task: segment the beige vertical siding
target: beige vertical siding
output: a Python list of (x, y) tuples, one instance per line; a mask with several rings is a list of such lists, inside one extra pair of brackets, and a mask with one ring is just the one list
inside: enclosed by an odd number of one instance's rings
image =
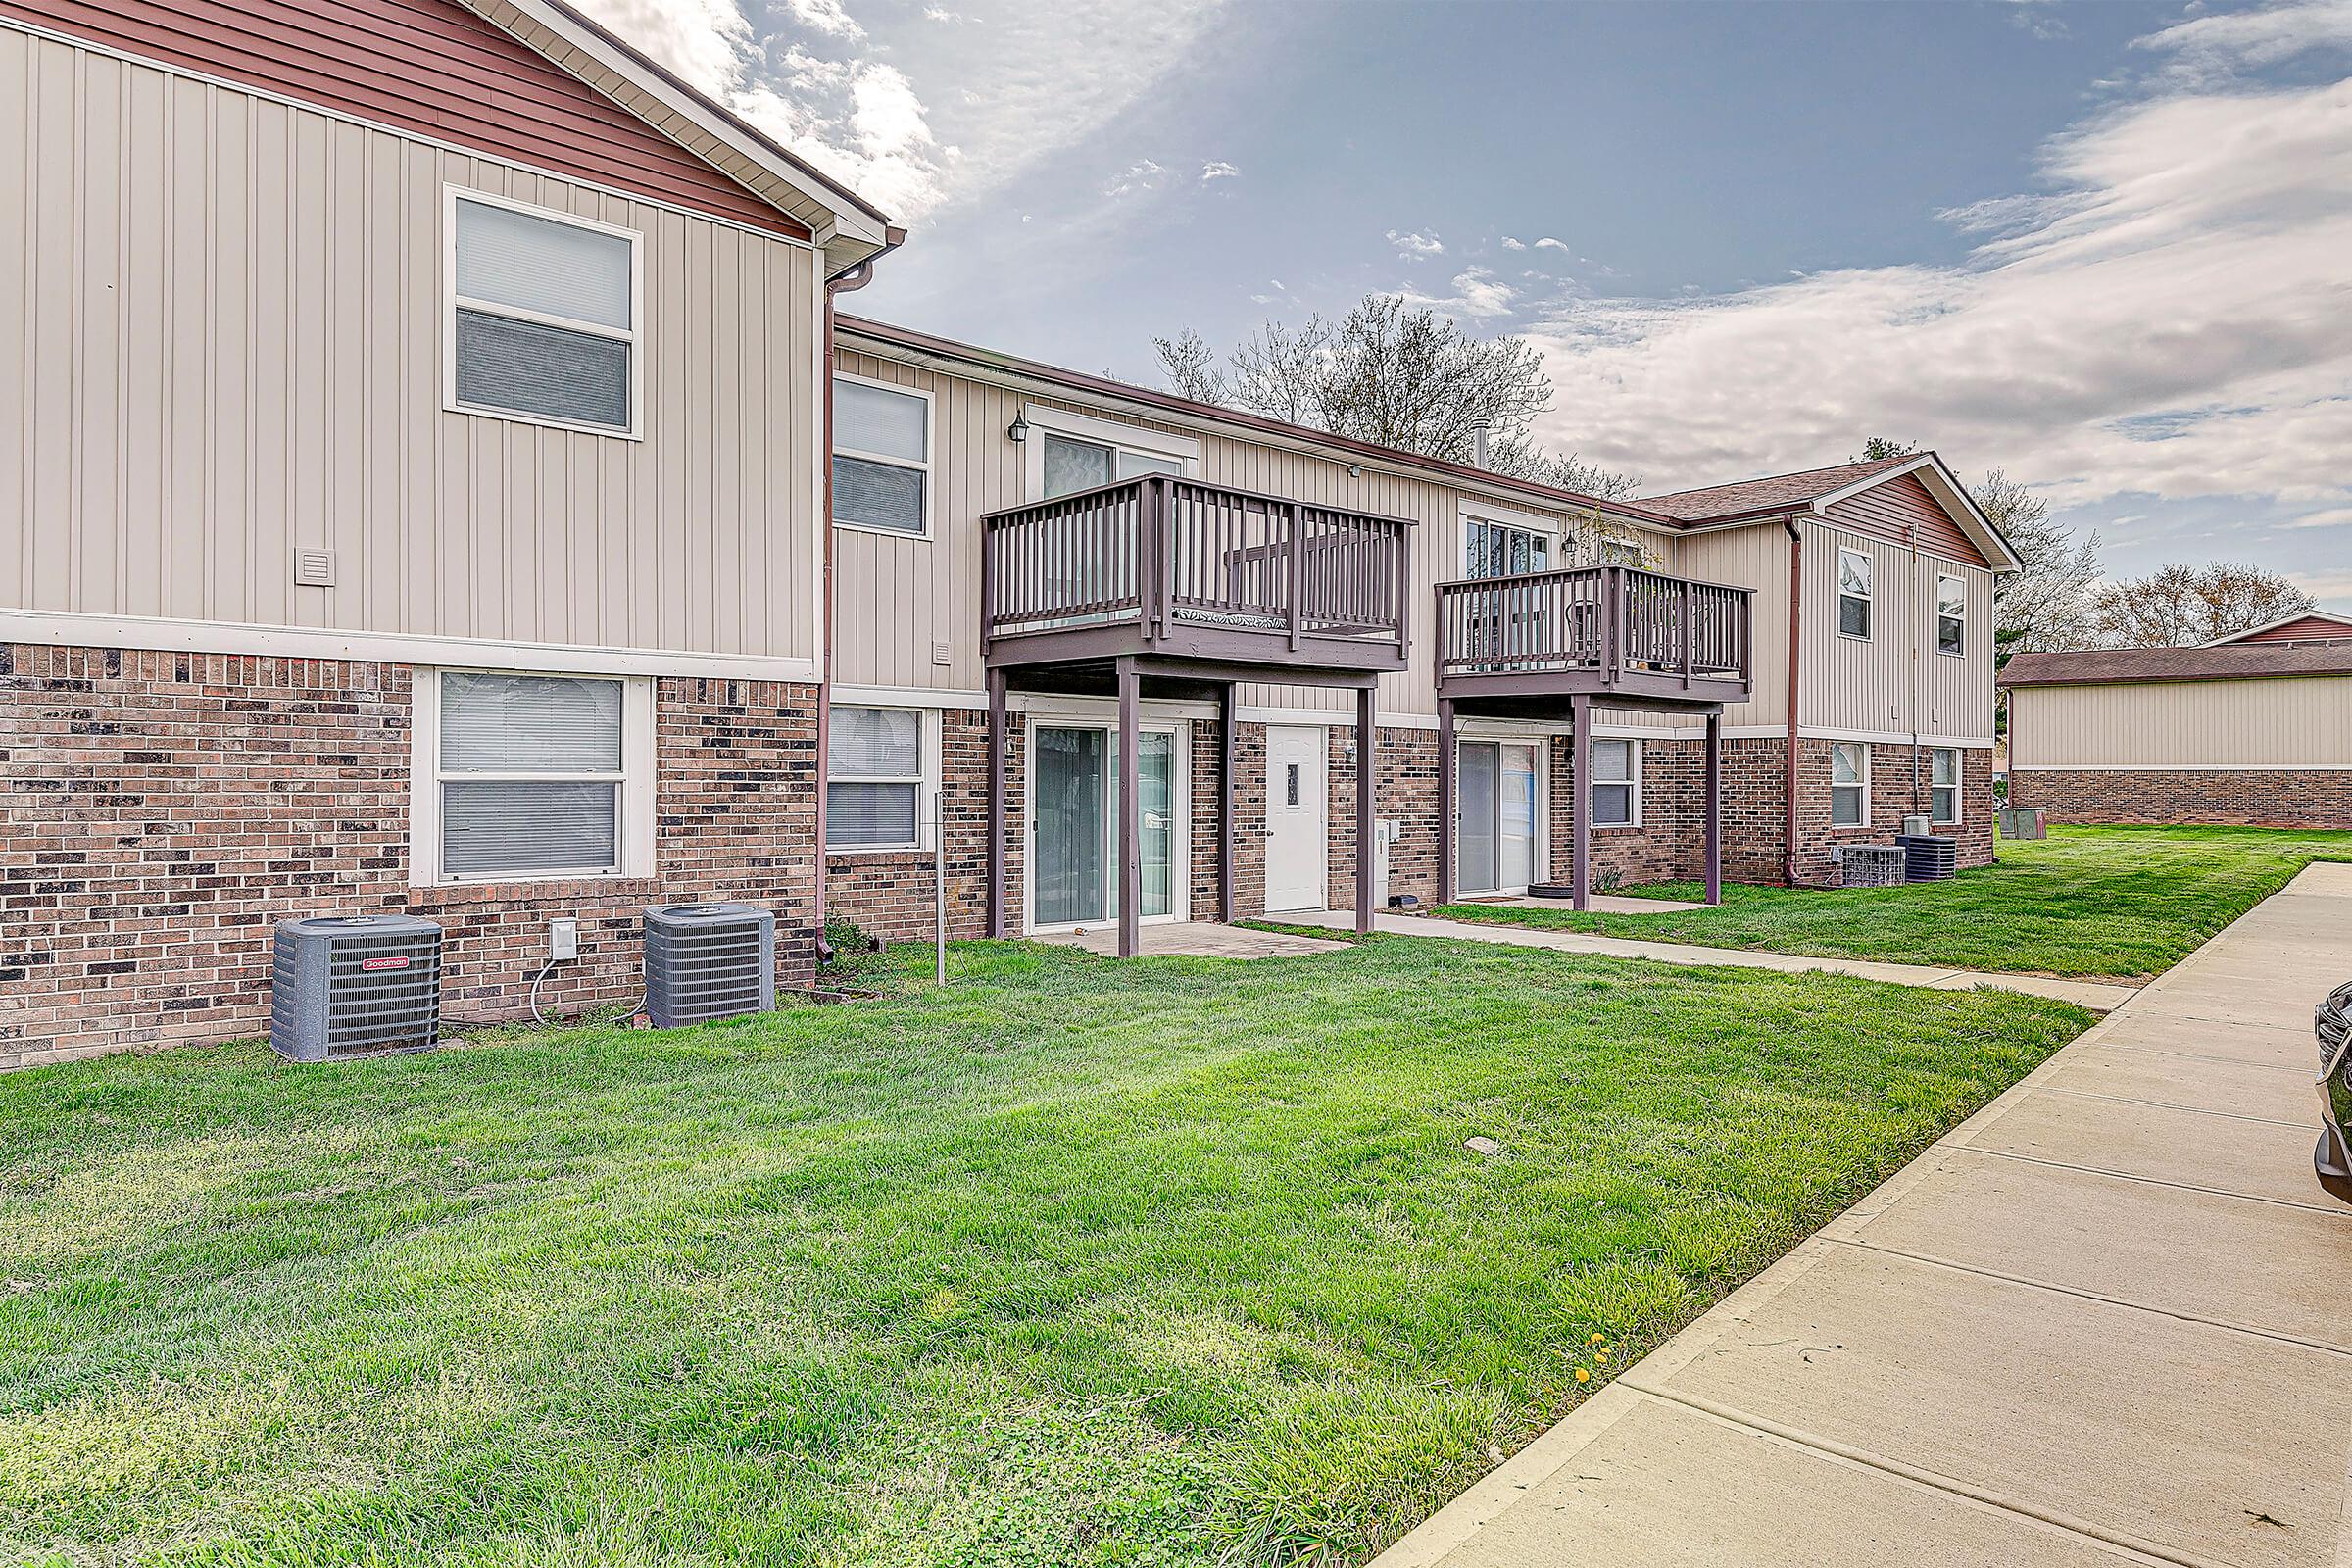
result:
[[(1992, 735), (1991, 573), (1918, 554), (1900, 543), (1810, 522), (1805, 527), (1803, 642), (1799, 721), (1804, 728), (1984, 741)], [(1871, 639), (1845, 637), (1838, 631), (1838, 560), (1840, 550), (1860, 551), (1873, 558), (1874, 603)], [(1959, 574), (1969, 582), (1969, 612), (1962, 659), (1939, 656), (1935, 651), (1934, 588), (1937, 571)]]
[(1681, 571), (1697, 579), (1752, 588), (1752, 696), (1748, 703), (1729, 707), (1724, 716), (1727, 728), (1787, 725), (1788, 693), (1788, 671), (1789, 541), (1784, 527), (1775, 523), (1697, 535), (1681, 541)]
[[(1449, 485), (1373, 470), (1350, 476), (1350, 465), (1065, 400), (1035, 398), (994, 383), (844, 347), (838, 354), (842, 371), (932, 392), (935, 444), (932, 539), (924, 541), (837, 528), (837, 678), (848, 684), (974, 690), (984, 681), (979, 639), (979, 517), (1026, 500), (1023, 451), (1004, 434), (1024, 404), (1042, 404), (1200, 442), (1200, 477), (1210, 482), (1412, 519), (1412, 668), (1384, 678), (1379, 704), (1384, 713), (1435, 714), (1435, 583), (1460, 577), (1463, 548), (1460, 510), (1468, 495)], [(1346, 692), (1269, 683), (1244, 687), (1240, 699), (1249, 706), (1342, 710), (1353, 701)], [(1674, 569), (1679, 540), (1661, 537), (1651, 542), (1663, 569)], [(1512, 504), (1499, 509), (1565, 523), (1569, 515)], [(947, 643), (948, 662), (935, 662), (936, 642)]]
[[(816, 556), (815, 260), (805, 246), (0, 27), (0, 606), (37, 611), (814, 660)], [(444, 184), (500, 194), (643, 233), (643, 441), (630, 441), (442, 411)], [(299, 544), (337, 552), (334, 588), (294, 587), (290, 553)]]
[(2017, 688), (2010, 691), (2010, 765), (2015, 769), (2255, 767), (2287, 768), (2352, 767), (2352, 675)]

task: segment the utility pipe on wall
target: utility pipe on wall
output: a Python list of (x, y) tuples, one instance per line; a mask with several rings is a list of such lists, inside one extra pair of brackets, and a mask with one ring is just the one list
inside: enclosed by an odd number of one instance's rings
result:
[(1798, 709), (1800, 688), (1803, 589), (1802, 526), (1795, 515), (1782, 519), (1791, 544), (1786, 741), (1784, 776), (1785, 821), (1784, 881), (1790, 887), (1797, 885), (1798, 777)]
[(856, 291), (871, 281), (875, 262), (904, 242), (904, 232), (894, 228), (886, 230), (883, 249), (825, 280), (823, 287), (821, 344), (822, 451), (817, 455), (823, 470), (821, 532), (821, 615), (814, 769), (814, 861), (813, 921), (820, 963), (834, 956), (825, 933), (828, 912), (827, 788), (835, 634), (835, 541), (832, 451), (834, 442), (835, 296)]

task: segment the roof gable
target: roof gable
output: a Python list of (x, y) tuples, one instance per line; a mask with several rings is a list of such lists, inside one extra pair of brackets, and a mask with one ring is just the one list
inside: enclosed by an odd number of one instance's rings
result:
[[(0, 15), (134, 57), (259, 90), (361, 121), (796, 238), (822, 240), (835, 225), (831, 212), (805, 199), (789, 206), (773, 178), (764, 190), (745, 159), (730, 168), (712, 153), (725, 150), (707, 132), (696, 142), (647, 116), (658, 87), (687, 105), (694, 95), (580, 18), (567, 23), (582, 43), (566, 46), (551, 27), (566, 19), (551, 6), (537, 46), (513, 30), (529, 20), (517, 5), (503, 5), (511, 19), (492, 16), (493, 5), (421, 0), (0, 0)], [(621, 102), (629, 70), (644, 79), (643, 106)], [(611, 63), (589, 59), (585, 46), (595, 37), (610, 45)], [(876, 214), (867, 223), (878, 248), (884, 226)], [(834, 204), (847, 209), (857, 199), (841, 191)], [(769, 145), (779, 169), (791, 156)]]
[(2352, 617), (2315, 609), (2214, 640), (2210, 647), (2246, 643), (2285, 643), (2306, 641), (2352, 640)]
[(2020, 563), (2012, 549), (1937, 454), (1931, 451), (1911, 456), (1859, 462), (1644, 498), (1635, 505), (1675, 517), (1691, 529), (1747, 525), (1801, 513), (2000, 572), (2014, 570)]
[(2042, 686), (2309, 676), (2352, 675), (2352, 644), (2286, 644), (2256, 642), (2206, 646), (2022, 653), (2013, 657), (1996, 680), (2004, 688)]

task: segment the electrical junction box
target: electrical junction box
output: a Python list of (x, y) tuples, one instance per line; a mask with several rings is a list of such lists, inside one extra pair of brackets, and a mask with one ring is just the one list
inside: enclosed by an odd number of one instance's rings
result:
[(550, 961), (573, 960), (578, 957), (579, 921), (575, 918), (557, 918), (550, 922)]

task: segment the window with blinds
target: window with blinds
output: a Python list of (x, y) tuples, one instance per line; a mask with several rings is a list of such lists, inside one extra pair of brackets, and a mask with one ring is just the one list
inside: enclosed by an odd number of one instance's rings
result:
[(931, 400), (926, 393), (879, 385), (846, 376), (834, 377), (833, 520), (838, 524), (915, 536), (928, 534), (928, 496), (931, 462)]
[(451, 286), (448, 401), (453, 409), (512, 416), (612, 434), (636, 434), (638, 239), (634, 233), (453, 192), (450, 201)]
[(1630, 826), (1639, 823), (1639, 742), (1629, 739), (1595, 739), (1592, 744), (1591, 822), (1595, 826)]
[(1956, 748), (1936, 748), (1931, 751), (1931, 803), (1932, 822), (1936, 825), (1958, 824), (1961, 820), (1962, 752)]
[(827, 849), (913, 849), (923, 844), (920, 805), (925, 776), (922, 712), (912, 710), (835, 707), (832, 710), (828, 760), (826, 840)]
[(623, 684), (620, 680), (491, 673), (441, 672), (434, 770), (438, 803), (440, 878), (455, 881), (617, 873), (622, 867), (622, 795), (626, 777)]
[(1836, 742), (1831, 747), (1831, 823), (1835, 827), (1868, 826), (1870, 822), (1868, 798), (1869, 784), (1869, 749), (1866, 744), (1855, 742)]

